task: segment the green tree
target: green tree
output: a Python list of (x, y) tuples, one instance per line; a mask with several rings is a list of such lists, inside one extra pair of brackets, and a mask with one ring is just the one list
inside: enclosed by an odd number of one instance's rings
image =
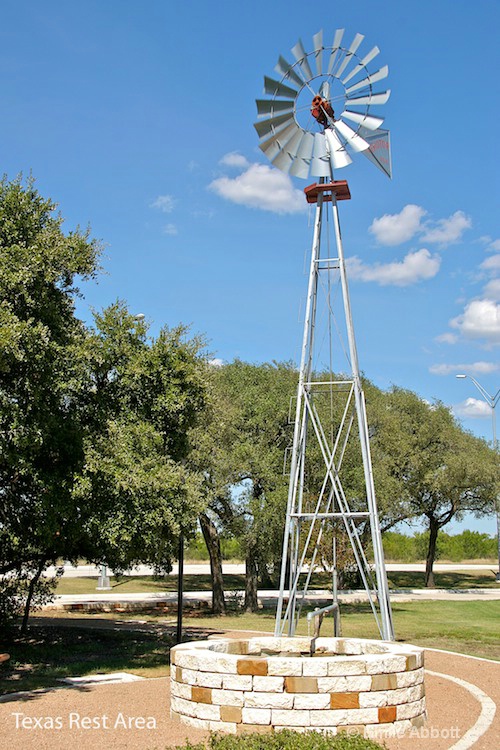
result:
[(441, 403), (429, 404), (410, 391), (394, 387), (386, 399), (386, 409), (398, 418), (399, 429), (387, 437), (386, 450), (391, 454), (392, 469), (402, 481), (410, 517), (423, 518), (427, 526), (429, 537), (426, 559), (426, 586), (434, 586), (433, 565), (436, 558), (439, 531), (453, 519), (460, 520), (467, 511), (478, 515), (493, 512), (499, 481), (498, 458), (485, 442), (464, 431), (447, 408)]
[(84, 326), (74, 315), (74, 299), (77, 293), (76, 279), (93, 279), (98, 271), (100, 245), (85, 232), (78, 230), (63, 233), (61, 216), (55, 215), (56, 204), (38, 194), (31, 179), (25, 186), (20, 178), (10, 183), (4, 178), (0, 183), (0, 572), (27, 583), (27, 611), (35, 593), (36, 585), (46, 564), (71, 554), (76, 535), (73, 491), (74, 475), (82, 467), (83, 445), (77, 401), (81, 370), (77, 352), (85, 336)]

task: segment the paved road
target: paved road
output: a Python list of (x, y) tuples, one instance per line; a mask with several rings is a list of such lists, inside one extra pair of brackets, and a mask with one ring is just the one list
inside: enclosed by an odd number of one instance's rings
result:
[[(491, 563), (475, 564), (461, 564), (455, 563), (447, 564), (435, 563), (434, 572), (460, 571), (479, 572), (486, 570), (497, 570), (497, 565)], [(81, 565), (77, 567), (66, 565), (63, 572), (66, 577), (74, 577), (99, 576), (101, 568), (91, 565)], [(426, 569), (424, 563), (413, 563), (409, 564), (399, 563), (387, 563), (386, 567), (388, 572), (394, 571), (409, 572), (422, 572)], [(184, 564), (184, 574), (210, 574), (210, 567), (208, 563), (200, 563), (198, 564)], [(242, 563), (223, 563), (223, 574), (244, 574), (246, 566)], [(153, 575), (153, 570), (150, 566), (141, 565), (129, 571), (127, 575)], [(55, 573), (55, 568), (48, 568), (47, 575), (52, 577)], [(178, 574), (178, 565), (173, 564), (172, 574)], [(108, 571), (108, 575), (112, 575), (112, 571)]]

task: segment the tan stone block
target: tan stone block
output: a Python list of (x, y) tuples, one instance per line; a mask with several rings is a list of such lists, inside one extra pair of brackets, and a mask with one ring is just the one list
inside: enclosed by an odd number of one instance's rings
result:
[(330, 709), (352, 709), (359, 708), (359, 693), (355, 692), (351, 693), (330, 693)]
[(236, 724), (241, 723), (242, 719), (242, 711), (241, 707), (233, 706), (221, 706), (220, 710), (220, 714), (221, 722), (231, 722)]
[(248, 654), (248, 641), (238, 640), (234, 640), (230, 639), (228, 642), (225, 652), (229, 654), (233, 654), (244, 655)]
[(414, 717), (410, 720), (412, 726), (415, 727), (419, 728), (425, 725), (426, 721), (426, 717), (425, 714), (421, 714), (421, 715)]
[(414, 670), (418, 667), (417, 660), (417, 656), (413, 654), (411, 655), (406, 657), (406, 671), (410, 671)]
[(371, 690), (389, 690), (397, 688), (397, 674), (382, 674), (380, 675), (373, 675), (371, 679)]
[(378, 708), (378, 723), (387, 723), (396, 721), (396, 716), (397, 710), (395, 706), (389, 706), (383, 707)]
[(318, 693), (318, 682), (317, 678), (311, 677), (285, 677), (285, 691), (289, 693)]
[(238, 659), (237, 664), (237, 673), (240, 675), (250, 675), (267, 676), (268, 672), (268, 663), (266, 659)]
[(196, 686), (192, 686), (192, 700), (197, 703), (212, 704), (212, 689), (210, 688)]

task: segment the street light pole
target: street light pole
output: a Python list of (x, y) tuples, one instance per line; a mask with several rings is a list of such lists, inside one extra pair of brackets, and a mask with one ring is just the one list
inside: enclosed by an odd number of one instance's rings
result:
[[(465, 374), (457, 374), (456, 377), (460, 379), (464, 379), (469, 378), (474, 384), (490, 408), (492, 416), (492, 426), (493, 448), (497, 453), (499, 448), (496, 433), (496, 419), (495, 408), (499, 401), (500, 397), (500, 387), (497, 391), (495, 395), (490, 395), (478, 381), (472, 376)], [(500, 496), (497, 496), (496, 501), (497, 540), (498, 562), (498, 570), (496, 574), (496, 581), (500, 583)]]

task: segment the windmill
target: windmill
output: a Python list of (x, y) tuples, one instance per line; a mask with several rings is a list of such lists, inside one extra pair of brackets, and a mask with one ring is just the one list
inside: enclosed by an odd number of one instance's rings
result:
[[(310, 586), (311, 574), (321, 556), (325, 538), (332, 537), (333, 603), (319, 611), (338, 610), (336, 578), (335, 530), (341, 527), (347, 538), (382, 639), (394, 640), (394, 633), (371, 460), (370, 441), (362, 379), (360, 375), (338, 211), (338, 201), (351, 199), (347, 181), (334, 179), (334, 171), (352, 163), (351, 153), (361, 153), (391, 178), (389, 131), (382, 129), (383, 119), (371, 110), (387, 102), (391, 91), (375, 91), (375, 84), (388, 77), (387, 65), (370, 74), (367, 66), (380, 54), (377, 46), (361, 57), (358, 51), (365, 37), (357, 33), (349, 46), (343, 46), (344, 29), (335, 31), (331, 45), (324, 45), (322, 30), (313, 37), (313, 50), (307, 53), (300, 39), (292, 49), (293, 63), (280, 56), (276, 66), (277, 78), (264, 77), (265, 98), (257, 100), (258, 121), (254, 125), (260, 138), (260, 148), (275, 167), (294, 177), (319, 179), (305, 189), (306, 200), (314, 207), (314, 224), (297, 395), (293, 409), (294, 435), (289, 458), (289, 487), (275, 633), (293, 635)], [(363, 466), (361, 488), (353, 486), (349, 456), (353, 450), (360, 452)], [(373, 572), (365, 550), (367, 537), (372, 545), (374, 564)], [(340, 376), (333, 371), (337, 354), (344, 358)], [(312, 470), (313, 456), (320, 461), (321, 471)], [(326, 320), (323, 338), (318, 334)]]

